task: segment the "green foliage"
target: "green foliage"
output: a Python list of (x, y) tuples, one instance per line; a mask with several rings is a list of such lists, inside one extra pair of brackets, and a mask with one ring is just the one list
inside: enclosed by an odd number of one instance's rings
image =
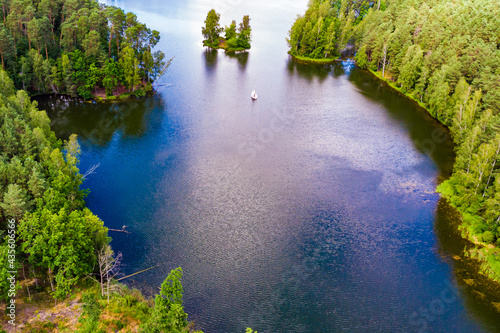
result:
[(135, 88), (140, 82), (139, 67), (139, 63), (135, 55), (134, 50), (128, 46), (123, 49), (121, 58), (120, 63), (123, 69), (123, 73), (124, 79), (126, 83), (126, 87), (130, 90), (135, 90)]
[(246, 49), (250, 49), (251, 35), (250, 19), (248, 15), (245, 15), (238, 29), (238, 34), (236, 40), (236, 46), (239, 47)]
[(79, 321), (82, 325), (81, 328), (76, 332), (80, 333), (104, 333), (105, 331), (101, 329), (98, 329), (100, 316), (101, 316), (102, 309), (97, 300), (93, 294), (85, 294), (82, 299), (83, 303), (82, 307), (83, 309), (81, 317), (80, 316)]
[[(33, 92), (49, 92), (63, 93), (87, 99), (91, 97), (94, 90), (101, 87), (105, 89), (109, 95), (117, 87), (124, 83), (120, 59), (123, 48), (132, 47), (136, 59), (134, 80), (149, 82), (156, 79), (165, 65), (163, 51), (152, 52), (160, 37), (159, 32), (148, 28), (137, 20), (133, 13), (124, 13), (120, 8), (104, 6), (93, 0), (70, 0), (54, 1), (42, 0), (34, 4), (16, 1), (10, 6), (6, 4), (4, 11), (4, 23), (0, 25), (0, 56), (3, 68), (10, 73), (17, 87)], [(109, 61), (114, 61), (115, 68), (108, 68)]]
[[(108, 243), (107, 230), (100, 219), (85, 208), (84, 200), (85, 192), (79, 189), (82, 180), (77, 167), (80, 150), (76, 136), (72, 134), (61, 150), (61, 144), (50, 129), (50, 120), (44, 111), (38, 111), (36, 102), (31, 102), (25, 91), (18, 91), (15, 95), (12, 82), (1, 70), (0, 76), (5, 78), (0, 88), (0, 98), (2, 117), (0, 121), (1, 136), (0, 141), (0, 218), (1, 232), (6, 233), (6, 219), (15, 218), (17, 227), (18, 243), (16, 257), (26, 259), (25, 264), (31, 265), (31, 272), (36, 271), (38, 276), (46, 275), (52, 287), (53, 295), (59, 298), (66, 296), (78, 278), (93, 272), (96, 261), (95, 250)], [(0, 285), (0, 292), (5, 298), (4, 285)], [(0, 246), (5, 247), (5, 239)]]
[(368, 59), (366, 54), (366, 50), (364, 47), (359, 49), (355, 56), (356, 65), (362, 69), (367, 69), (368, 67)]
[(202, 29), (202, 33), (205, 39), (210, 42), (210, 44), (214, 45), (218, 44), (218, 40), (220, 36), (220, 33), (224, 30), (220, 26), (220, 14), (215, 11), (215, 9), (211, 9), (208, 13), (205, 21), (205, 25)]
[[(368, 12), (371, 5), (369, 1), (339, 0), (333, 1), (311, 0), (306, 12), (303, 16), (299, 16), (291, 27), (287, 41), (292, 55), (315, 59), (326, 58), (334, 58), (339, 56), (341, 51), (351, 44), (356, 42), (355, 36), (363, 25), (361, 24)], [(363, 56), (359, 53), (360, 60), (363, 61)]]
[(144, 326), (143, 331), (145, 333), (178, 333), (186, 330), (188, 326), (187, 320), (187, 314), (183, 311), (182, 301), (183, 289), (181, 284), (182, 270), (180, 267), (171, 271), (168, 276), (162, 284), (160, 294), (155, 297), (155, 305), (149, 322)]
[[(475, 2), (450, 2), (442, 0), (419, 2), (396, 0), (389, 2), (385, 10), (369, 10), (361, 26), (360, 42), (357, 57), (359, 65), (365, 66), (367, 61), (370, 69), (385, 72), (405, 92), (419, 100), (429, 111), (431, 115), (450, 128), (456, 147), (456, 160), (452, 176), (438, 187), (438, 191), (463, 213), (463, 231), (472, 241), (481, 240), (486, 243), (493, 243), (499, 236), (497, 226), (500, 221), (500, 136), (498, 132), (500, 128), (500, 37), (498, 33), (500, 26), (500, 8), (496, 0), (479, 0)], [(500, 263), (493, 254), (488, 257), (490, 267), (499, 267), (495, 274), (500, 277)]]
[[(249, 15), (244, 15), (242, 21), (239, 25), (238, 29), (236, 29), (236, 22), (234, 19), (230, 25), (223, 28), (220, 27), (220, 14), (216, 13), (214, 9), (213, 9), (208, 12), (205, 22), (205, 25), (202, 29), (202, 33), (205, 39), (203, 43), (206, 46), (213, 48), (219, 48), (219, 43), (227, 42), (225, 49), (231, 51), (241, 51), (251, 49), (251, 32), (250, 19)], [(223, 32), (225, 33), (225, 39), (219, 35)]]
[(8, 184), (7, 190), (4, 194), (3, 200), (0, 204), (0, 206), (3, 210), (6, 216), (10, 217), (14, 217), (18, 219), (22, 217), (28, 210), (30, 206), (29, 196), (27, 195), (27, 191), (17, 184)]
[(483, 242), (488, 243), (493, 243), (493, 242), (495, 238), (492, 232), (490, 231), (486, 231), (482, 234), (482, 238)]
[[(7, 279), (13, 275), (8, 271), (13, 271), (10, 266), (10, 264), (14, 263), (14, 271), (18, 269), (20, 266), (19, 262), (8, 256), (13, 254), (15, 250), (9, 248), (8, 242), (8, 236), (4, 236), (0, 245), (0, 299), (4, 300), (8, 299), (8, 295), (10, 288), (10, 281)], [(16, 284), (16, 290), (22, 287), (17, 283)]]
[(112, 95), (113, 89), (117, 86), (119, 82), (123, 80), (123, 69), (113, 58), (106, 60), (105, 65), (103, 69), (104, 76), (103, 81), (103, 85), (105, 89), (107, 97), (108, 96)]
[(224, 30), (225, 32), (225, 37), (226, 41), (228, 41), (234, 38), (235, 39), (237, 35), (236, 28), (236, 22), (237, 21), (233, 20), (230, 25), (231, 26), (226, 26)]

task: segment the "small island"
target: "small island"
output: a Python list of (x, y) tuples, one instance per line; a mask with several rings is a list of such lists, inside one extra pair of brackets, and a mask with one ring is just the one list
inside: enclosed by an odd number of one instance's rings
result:
[[(220, 25), (220, 14), (213, 9), (208, 12), (204, 27), (202, 27), (202, 33), (205, 39), (203, 45), (213, 49), (223, 49), (229, 52), (238, 52), (245, 51), (251, 48), (250, 41), (251, 43), (251, 34), (250, 19), (249, 15), (243, 16), (242, 24), (241, 22), (237, 30), (236, 25), (236, 21), (232, 20), (231, 24), (223, 29)], [(224, 32), (224, 38), (220, 35)]]

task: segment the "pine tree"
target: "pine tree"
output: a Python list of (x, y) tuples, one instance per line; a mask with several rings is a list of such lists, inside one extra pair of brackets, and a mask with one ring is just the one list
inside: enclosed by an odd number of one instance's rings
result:
[(4, 211), (7, 216), (15, 217), (16, 219), (20, 219), (29, 209), (31, 206), (31, 202), (26, 192), (27, 191), (17, 184), (9, 184), (6, 191), (4, 195), (3, 202), (0, 203), (0, 206)]

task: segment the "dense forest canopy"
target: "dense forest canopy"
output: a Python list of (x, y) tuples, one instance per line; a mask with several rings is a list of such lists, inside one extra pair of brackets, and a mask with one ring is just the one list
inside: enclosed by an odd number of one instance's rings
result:
[(120, 8), (104, 6), (95, 0), (1, 0), (2, 18), (0, 22), (0, 56), (3, 68), (9, 73), (17, 88), (21, 88), (34, 92), (55, 92), (90, 98), (97, 88), (101, 88), (109, 97), (116, 88), (123, 86), (137, 95), (143, 95), (150, 87), (150, 82), (158, 77), (165, 68), (164, 55), (161, 51), (152, 51), (160, 37), (158, 31), (147, 28), (145, 24), (138, 22), (136, 15), (132, 13), (126, 13)]
[(163, 70), (163, 53), (150, 53), (159, 39), (159, 32), (150, 30), (130, 13), (125, 14), (121, 9), (99, 5), (96, 1), (2, 1), (3, 21), (0, 25), (0, 54), (5, 70), (0, 69), (0, 302), (14, 305), (17, 300), (9, 279), (15, 275), (15, 289), (27, 288), (28, 298), (32, 287), (38, 294), (47, 290), (55, 299), (62, 299), (73, 293), (75, 284), (86, 279), (96, 281), (99, 288), (91, 288), (83, 297), (83, 309), (78, 332), (109, 332), (109, 322), (100, 319), (102, 310), (113, 300), (126, 311), (133, 311), (133, 317), (141, 319), (139, 332), (192, 332), (182, 305), (182, 268), (173, 269), (164, 282), (153, 306), (139, 296), (130, 304), (133, 294), (123, 292), (125, 287), (116, 284), (114, 279), (118, 261), (109, 244), (108, 230), (100, 219), (87, 208), (84, 201), (87, 191), (79, 189), (84, 179), (77, 168), (80, 149), (76, 135), (71, 135), (68, 141), (61, 142), (50, 129), (50, 120), (45, 111), (38, 110), (37, 101), (31, 101), (26, 90), (16, 90), (16, 86), (35, 91), (64, 92), (88, 97), (87, 93), (100, 84), (110, 91), (122, 83), (132, 90), (138, 86), (144, 87)]
[(291, 54), (295, 56), (300, 56), (317, 59), (322, 58), (337, 58), (342, 50), (345, 49), (355, 36), (359, 25), (363, 20), (370, 8), (374, 6), (385, 9), (385, 2), (379, 2), (376, 4), (367, 0), (337, 0), (333, 1), (321, 0), (310, 0), (308, 8), (304, 15), (298, 16), (291, 29), (287, 41), (289, 45)]
[(2, 238), (0, 256), (0, 299), (6, 299), (8, 270), (7, 241), (6, 235), (8, 219), (15, 219), (17, 228), (17, 241), (16, 264), (28, 266), (30, 275), (47, 276), (54, 296), (59, 297), (66, 295), (78, 278), (93, 271), (97, 250), (108, 244), (107, 230), (100, 219), (87, 209), (84, 202), (85, 192), (79, 189), (82, 179), (76, 166), (79, 148), (75, 135), (63, 144), (57, 139), (50, 128), (50, 121), (45, 112), (37, 110), (37, 102), (32, 102), (25, 91), (15, 91), (13, 83), (5, 71), (0, 71), (0, 130), (0, 233)]
[[(392, 0), (385, 11), (370, 11), (364, 21), (363, 32), (356, 58), (359, 66), (380, 72), (383, 77), (391, 80), (403, 91), (422, 103), (432, 115), (450, 128), (455, 142), (457, 155), (453, 175), (439, 189), (464, 215), (464, 226), (468, 236), (476, 242), (500, 244), (500, 113), (500, 7), (497, 0), (459, 1), (430, 0), (426, 1)], [(500, 262), (495, 259), (494, 250), (489, 255), (498, 279), (500, 275)]]

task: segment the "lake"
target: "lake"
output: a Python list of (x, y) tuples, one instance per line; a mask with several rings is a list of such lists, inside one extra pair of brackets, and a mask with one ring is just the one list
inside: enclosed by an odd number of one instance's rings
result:
[[(205, 332), (243, 332), (247, 326), (261, 332), (492, 332), (500, 330), (500, 317), (491, 304), (500, 300), (497, 287), (477, 274), (477, 265), (462, 255), (467, 244), (455, 229), (460, 217), (435, 193), (436, 186), (450, 175), (454, 161), (453, 144), (447, 130), (416, 105), (367, 73), (345, 63), (326, 65), (303, 65), (289, 59), (285, 37), (297, 14), (305, 12), (307, 1), (141, 1), (106, 1), (138, 15), (139, 20), (162, 33), (158, 48), (174, 59), (167, 73), (158, 81), (155, 96), (123, 103), (95, 104), (68, 98), (39, 97), (40, 108), (47, 109), (55, 132), (61, 139), (77, 132), (82, 148), (81, 173), (98, 164), (97, 170), (86, 178), (83, 187), (91, 190), (86, 203), (110, 228), (121, 229), (124, 224), (132, 234), (111, 232), (113, 250), (124, 253), (124, 276), (159, 264), (160, 266), (124, 281), (152, 296), (172, 268), (183, 267), (184, 303), (190, 319)], [(219, 10), (223, 26), (249, 13), (253, 32), (251, 52), (233, 55), (203, 49), (201, 27), (210, 8)], [(254, 88), (260, 97), (254, 102), (249, 95)]]

